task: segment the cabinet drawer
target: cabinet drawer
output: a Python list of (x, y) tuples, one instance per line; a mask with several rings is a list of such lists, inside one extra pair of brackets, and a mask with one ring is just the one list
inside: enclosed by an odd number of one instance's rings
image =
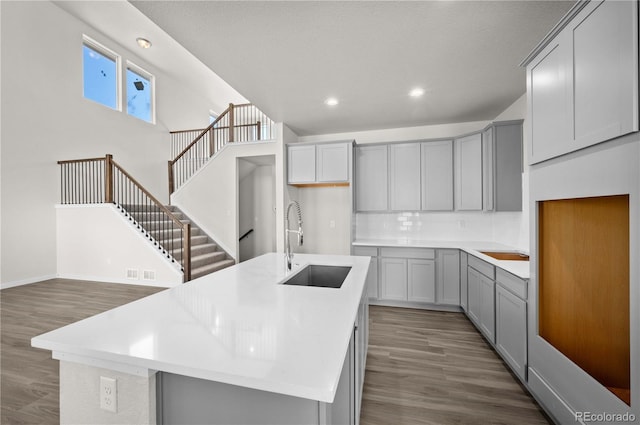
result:
[(494, 266), (472, 255), (468, 255), (468, 265), (484, 275), (491, 279), (495, 279), (495, 270)]
[(430, 259), (435, 259), (435, 249), (417, 248), (380, 248), (380, 257), (401, 258)]
[(496, 272), (496, 281), (506, 289), (510, 291), (510, 292), (524, 300), (528, 299), (527, 298), (527, 281), (519, 278), (497, 267)]
[(364, 247), (358, 246), (353, 248), (353, 255), (360, 256), (366, 256), (377, 257), (378, 255), (378, 249), (374, 247)]

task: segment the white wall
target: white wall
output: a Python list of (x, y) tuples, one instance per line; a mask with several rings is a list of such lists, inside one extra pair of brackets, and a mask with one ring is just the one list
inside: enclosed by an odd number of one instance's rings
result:
[[(191, 218), (229, 254), (234, 258), (238, 260), (238, 240), (239, 236), (238, 207), (238, 195), (239, 189), (237, 163), (237, 158), (256, 156), (275, 155), (276, 160), (275, 167), (276, 206), (283, 195), (281, 189), (279, 194), (277, 187), (282, 187), (283, 178), (282, 153), (282, 143), (280, 135), (275, 141), (251, 142), (228, 144), (222, 149), (189, 180), (171, 196), (171, 203), (183, 210), (185, 214)], [(277, 218), (276, 223), (281, 220), (282, 212), (278, 211)]]
[(239, 243), (239, 260), (243, 261), (267, 253), (276, 251), (275, 216), (275, 165), (261, 165), (254, 168), (250, 174), (240, 180), (239, 191), (239, 235), (254, 228), (254, 231), (250, 235)]
[[(202, 96), (187, 89), (176, 77), (146, 63), (140, 56), (116, 44), (50, 2), (1, 2), (2, 71), (1, 146), (1, 243), (2, 267), (0, 278), (3, 283), (30, 282), (56, 276), (56, 241), (55, 204), (59, 202), (60, 182), (57, 160), (96, 157), (111, 153), (120, 164), (162, 201), (168, 201), (166, 162), (169, 154), (169, 130), (199, 127), (208, 121), (209, 102)], [(153, 125), (85, 99), (82, 93), (82, 34), (87, 35), (120, 54), (123, 61), (130, 60), (156, 76), (156, 102), (157, 125)]]
[[(57, 264), (58, 276), (64, 278), (169, 287), (180, 285), (184, 279), (177, 263), (172, 263), (168, 260), (111, 204), (95, 204), (93, 205), (63, 205), (56, 207), (57, 219)], [(143, 271), (154, 271), (156, 280), (143, 280)], [(127, 269), (138, 270), (138, 279), (127, 278)]]

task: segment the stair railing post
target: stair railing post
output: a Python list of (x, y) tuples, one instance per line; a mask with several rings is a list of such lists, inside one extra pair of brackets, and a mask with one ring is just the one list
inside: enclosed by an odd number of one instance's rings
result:
[(259, 121), (256, 121), (257, 131), (257, 140), (261, 140), (261, 121), (257, 120)]
[(231, 102), (229, 105), (229, 132), (228, 139), (229, 143), (234, 142), (235, 135), (234, 110), (234, 106)]
[(114, 203), (114, 196), (113, 173), (113, 155), (107, 154), (105, 158), (105, 203)]
[(211, 157), (214, 155), (215, 151), (215, 142), (214, 138), (215, 132), (213, 126), (211, 126), (209, 132), (209, 157)]
[(175, 188), (173, 170), (173, 161), (169, 160), (168, 163), (168, 175), (169, 191), (169, 195), (170, 195), (174, 192)]
[(191, 280), (191, 242), (190, 238), (191, 234), (191, 227), (189, 223), (185, 223), (183, 229), (183, 271), (183, 281), (186, 282)]

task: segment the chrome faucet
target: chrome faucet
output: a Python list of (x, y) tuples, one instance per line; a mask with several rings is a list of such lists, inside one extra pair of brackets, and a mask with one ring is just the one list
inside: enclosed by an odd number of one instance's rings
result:
[[(285, 254), (287, 270), (292, 270), (292, 263), (293, 255), (291, 251), (291, 246), (289, 236), (290, 233), (296, 233), (298, 236), (298, 246), (303, 245), (303, 238), (302, 221), (301, 210), (299, 205), (297, 201), (291, 201), (288, 205), (286, 213), (285, 224), (285, 236), (286, 250)], [(292, 207), (296, 209), (298, 221), (298, 230), (291, 230), (289, 224), (289, 214)]]

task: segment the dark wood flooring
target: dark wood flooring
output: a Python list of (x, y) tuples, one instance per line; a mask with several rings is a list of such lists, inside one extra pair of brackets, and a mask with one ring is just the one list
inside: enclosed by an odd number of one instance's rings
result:
[[(549, 424), (538, 406), (463, 314), (370, 306), (370, 337), (361, 416), (361, 425), (420, 424)], [(57, 424), (59, 420), (59, 380), (58, 361), (52, 359), (49, 351), (32, 348), (29, 341), (32, 337), (162, 290), (162, 288), (57, 279), (0, 291), (1, 304), (0, 399), (1, 412), (0, 423), (13, 425), (30, 424)]]
[(507, 367), (474, 327), (464, 314), (388, 307), (370, 306), (370, 335), (361, 414), (361, 425), (416, 424), (490, 424), (521, 425), (550, 423), (538, 405), (510, 372)]
[(0, 423), (8, 425), (35, 424), (59, 424), (59, 370), (58, 361), (51, 359), (51, 351), (32, 348), (30, 342), (31, 338), (38, 335), (160, 291), (166, 288), (60, 279), (53, 280), (0, 290)]

